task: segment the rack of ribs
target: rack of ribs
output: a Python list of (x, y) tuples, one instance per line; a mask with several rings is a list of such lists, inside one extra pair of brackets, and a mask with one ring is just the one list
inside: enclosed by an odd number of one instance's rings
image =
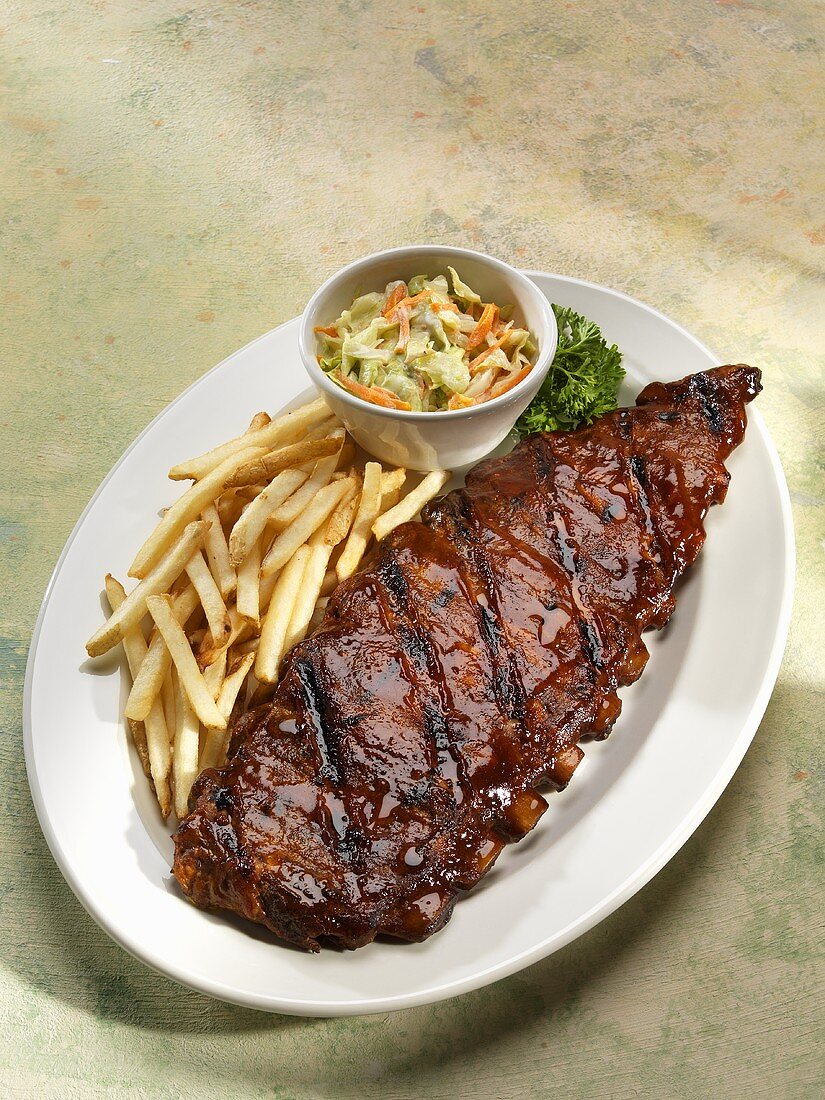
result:
[(461, 488), (429, 504), (420, 521), (403, 524), (380, 544), (367, 567), (336, 588), (318, 631), (290, 651), (273, 702), (245, 716), (234, 734), (228, 764), (200, 776), (175, 839), (174, 873), (185, 894), (198, 906), (231, 910), (312, 951), (324, 943), (356, 949), (381, 935), (418, 942), (444, 926), (458, 898), (485, 875), (504, 847), (530, 831), (548, 805), (542, 792), (565, 787), (583, 756), (580, 740), (606, 738), (622, 708), (616, 689), (638, 679), (647, 660), (642, 631), (663, 626), (674, 609), (673, 586), (702, 549), (706, 510), (724, 499), (730, 477), (723, 463), (745, 434), (745, 405), (761, 390), (759, 370), (737, 364), (646, 387), (633, 408), (617, 410), (574, 432), (530, 435), (508, 455), (481, 462)]

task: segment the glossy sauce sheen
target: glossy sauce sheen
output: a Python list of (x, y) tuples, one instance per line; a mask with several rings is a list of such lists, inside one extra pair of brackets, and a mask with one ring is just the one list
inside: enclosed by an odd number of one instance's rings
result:
[(634, 409), (619, 410), (574, 433), (531, 436), (506, 457), (485, 461), (472, 472), (465, 487), (428, 505), (422, 522), (405, 524), (381, 544), (370, 566), (337, 588), (319, 631), (291, 651), (273, 704), (247, 716), (233, 738), (234, 755), (222, 770), (205, 772), (192, 791), (192, 812), (177, 831), (174, 874), (196, 905), (231, 909), (312, 950), (325, 941), (358, 948), (380, 934), (420, 941), (444, 925), (459, 894), (475, 885), (508, 842), (522, 838), (548, 805), (540, 790), (564, 788), (582, 757), (581, 739), (607, 736), (622, 708), (616, 689), (639, 678), (648, 657), (641, 632), (664, 624), (674, 608), (673, 585), (702, 548), (706, 509), (724, 499), (729, 480), (723, 461), (745, 434), (745, 406), (760, 390), (759, 371), (736, 365), (645, 388)]

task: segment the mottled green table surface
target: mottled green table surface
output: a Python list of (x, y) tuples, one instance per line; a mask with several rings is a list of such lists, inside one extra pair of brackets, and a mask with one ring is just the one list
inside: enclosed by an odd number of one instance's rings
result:
[[(0, 295), (3, 305), (0, 350), (0, 687), (2, 795), (0, 799), (0, 1095), (16, 1097), (535, 1097), (822, 1096), (823, 942), (822, 866), (823, 556), (823, 263), (825, 259), (823, 5), (812, 0), (622, 0), (582, 3), (339, 0), (331, 4), (260, 0), (6, 0), (0, 7)], [(747, 758), (709, 819), (663, 872), (611, 918), (557, 955), (502, 983), (453, 1001), (383, 1017), (323, 1022), (272, 1017), (210, 1001), (154, 974), (112, 944), (81, 909), (51, 860), (31, 806), (21, 754), (22, 681), (31, 629), (57, 554), (89, 496), (128, 443), (181, 389), (227, 354), (298, 311), (318, 282), (346, 261), (380, 247), (426, 240), (480, 247), (520, 265), (577, 275), (622, 289), (673, 315), (726, 357), (754, 362), (766, 373), (760, 406), (780, 451), (794, 500), (799, 560), (796, 605), (789, 645), (772, 702)]]

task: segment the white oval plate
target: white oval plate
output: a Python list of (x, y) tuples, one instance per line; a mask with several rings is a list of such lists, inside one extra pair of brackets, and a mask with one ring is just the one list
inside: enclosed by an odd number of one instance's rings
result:
[[(72, 889), (92, 916), (123, 947), (156, 969), (209, 995), (261, 1009), (320, 1016), (381, 1012), (436, 1001), (494, 982), (550, 954), (593, 926), (643, 886), (687, 840), (719, 797), (751, 742), (775, 682), (787, 633), (792, 595), (794, 548), (787, 488), (773, 444), (758, 412), (752, 411), (745, 443), (730, 459), (732, 482), (726, 504), (709, 515), (707, 547), (680, 592), (676, 615), (662, 635), (647, 635), (652, 656), (641, 682), (624, 691), (624, 711), (609, 742), (591, 745), (567, 792), (551, 798), (551, 807), (529, 839), (507, 850), (478, 889), (459, 902), (449, 926), (424, 944), (376, 943), (354, 953), (329, 951), (314, 955), (283, 947), (260, 928), (194, 909), (179, 893), (169, 871), (173, 847), (126, 736), (121, 716), (125, 685), (116, 657), (105, 670), (84, 662), (84, 642), (102, 620), (101, 585), (107, 569), (121, 578), (158, 512), (181, 492), (165, 475), (170, 465), (240, 432), (260, 407), (275, 411), (294, 401), (307, 385), (297, 352), (297, 319), (252, 342), (199, 380), (152, 422), (111, 471), (85, 510), (62, 552), (40, 610), (28, 661), (25, 691), (25, 753), (34, 804), (52, 853)], [(718, 363), (714, 356), (682, 328), (650, 308), (617, 292), (576, 280), (536, 273), (532, 274), (550, 300), (574, 307), (601, 324), (607, 337), (622, 348), (629, 375), (621, 398), (630, 402), (649, 379), (671, 380)]]

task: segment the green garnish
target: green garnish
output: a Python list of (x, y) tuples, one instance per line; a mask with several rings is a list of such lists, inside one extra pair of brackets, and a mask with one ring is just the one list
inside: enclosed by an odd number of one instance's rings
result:
[(571, 309), (553, 304), (559, 332), (558, 347), (551, 367), (535, 398), (517, 421), (514, 429), (522, 436), (541, 431), (571, 430), (617, 408), (618, 387), (626, 373), (621, 365), (622, 355), (616, 345), (608, 346), (597, 324)]

